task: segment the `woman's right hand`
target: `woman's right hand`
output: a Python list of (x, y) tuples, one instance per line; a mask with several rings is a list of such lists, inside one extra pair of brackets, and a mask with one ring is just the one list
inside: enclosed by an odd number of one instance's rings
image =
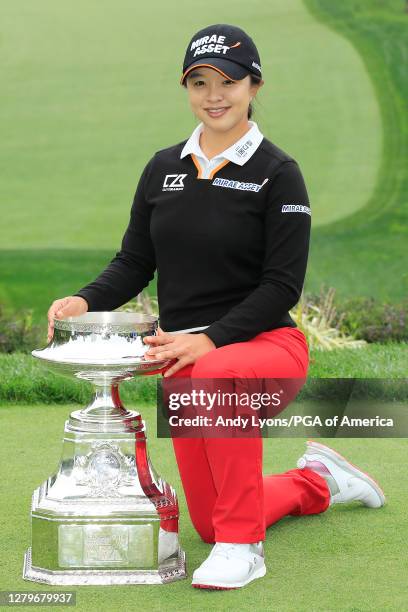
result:
[(48, 321), (48, 333), (47, 342), (50, 342), (54, 333), (54, 317), (60, 319), (71, 316), (78, 316), (88, 311), (88, 304), (86, 300), (79, 296), (67, 296), (67, 297), (55, 300), (52, 304), (47, 313)]

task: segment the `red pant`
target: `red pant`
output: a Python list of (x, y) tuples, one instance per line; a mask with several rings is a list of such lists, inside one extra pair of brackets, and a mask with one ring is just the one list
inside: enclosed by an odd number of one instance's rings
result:
[[(265, 539), (265, 528), (287, 515), (303, 515), (323, 512), (328, 508), (330, 499), (329, 487), (323, 477), (309, 469), (292, 469), (283, 473), (262, 476), (262, 437), (246, 438), (173, 438), (173, 445), (191, 519), (196, 530), (206, 543), (225, 542), (250, 543)], [(209, 352), (194, 363), (179, 370), (172, 376), (198, 378), (298, 378), (306, 377), (309, 359), (308, 348), (304, 334), (298, 328), (284, 327), (260, 334), (249, 341), (222, 346)]]

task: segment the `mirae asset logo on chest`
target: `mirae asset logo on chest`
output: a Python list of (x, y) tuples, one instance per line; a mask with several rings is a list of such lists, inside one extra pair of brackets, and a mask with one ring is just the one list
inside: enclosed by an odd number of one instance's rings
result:
[[(262, 184), (259, 184), (251, 182), (244, 182), (230, 179), (216, 178), (213, 179), (211, 184), (215, 186), (241, 190), (258, 192), (266, 183), (269, 179), (266, 177)], [(180, 191), (184, 189), (184, 180), (188, 174), (167, 174), (164, 179), (162, 191)], [(206, 180), (204, 179), (195, 179), (198, 180)]]

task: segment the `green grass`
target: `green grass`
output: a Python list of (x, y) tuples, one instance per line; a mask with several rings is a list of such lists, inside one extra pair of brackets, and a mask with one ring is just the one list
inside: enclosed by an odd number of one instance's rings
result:
[[(202, 26), (202, 17), (182, 11), (168, 36), (167, 25), (173, 14), (173, 6), (161, 0), (153, 5), (137, 5), (129, 0), (123, 0), (119, 9), (106, 2), (96, 18), (94, 2), (83, 2), (80, 19), (75, 6), (68, 3), (59, 8), (50, 0), (40, 0), (32, 12), (29, 0), (16, 4), (5, 0), (2, 14), (3, 54), (6, 72), (3, 84), (2, 107), (8, 119), (4, 127), (2, 161), (9, 173), (3, 188), (2, 200), (13, 205), (7, 213), (12, 226), (0, 230), (0, 240), (4, 248), (76, 248), (116, 248), (129, 215), (130, 202), (142, 169), (154, 151), (187, 138), (196, 122), (189, 106), (186, 91), (178, 84), (185, 47), (196, 26)], [(260, 47), (265, 85), (261, 95), (257, 117), (264, 132), (299, 159), (310, 185), (316, 224), (339, 218), (363, 206), (371, 194), (380, 162), (382, 137), (380, 111), (370, 79), (358, 54), (348, 42), (323, 26), (310, 15), (301, 0), (276, 0), (270, 4), (255, 0), (250, 5), (240, 4), (238, 20), (249, 30)], [(233, 0), (228, 0), (221, 6), (214, 0), (209, 0), (206, 14), (216, 13), (222, 23), (237, 6)], [(359, 186), (344, 203), (343, 190), (350, 181)], [(157, 16), (154, 33), (142, 24)], [(299, 115), (299, 90), (302, 94), (302, 116)], [(323, 158), (328, 165), (326, 172), (320, 171)], [(290, 29), (294, 35), (289, 39), (287, 34)], [(352, 88), (354, 98), (347, 95)]]
[[(71, 402), (85, 403), (90, 399), (91, 387), (87, 382), (75, 380), (51, 373), (37, 360), (29, 354), (19, 353), (0, 354), (0, 402), (5, 403), (25, 402), (47, 404)], [(313, 379), (326, 378), (408, 379), (408, 343), (389, 343), (387, 344), (372, 344), (360, 349), (345, 349), (329, 352), (311, 351), (308, 377)], [(124, 401), (156, 401), (156, 376), (143, 376), (136, 380), (127, 381), (121, 384), (121, 395)], [(390, 388), (378, 392), (380, 397), (392, 399), (394, 390)]]
[[(386, 494), (388, 504), (379, 510), (365, 508), (357, 502), (335, 506), (324, 513), (301, 517), (286, 517), (268, 529), (265, 546), (268, 575), (242, 589), (229, 592), (204, 592), (193, 589), (190, 584), (192, 572), (210, 552), (210, 546), (200, 541), (190, 522), (170, 440), (156, 438), (154, 412), (145, 407), (142, 411), (150, 432), (149, 449), (153, 464), (162, 476), (176, 488), (180, 505), (180, 540), (187, 556), (188, 579), (163, 586), (101, 587), (71, 587), (77, 594), (77, 610), (131, 610), (142, 606), (147, 610), (202, 610), (210, 607), (216, 610), (230, 610), (236, 607), (242, 610), (316, 611), (321, 610), (346, 612), (405, 609), (407, 560), (405, 507), (407, 502), (407, 490), (399, 468), (406, 460), (408, 441), (387, 439), (322, 440), (368, 472), (380, 483)], [(0, 586), (2, 590), (41, 590), (54, 591), (62, 589), (28, 582), (21, 578), (24, 551), (30, 543), (30, 527), (29, 512), (32, 492), (57, 466), (60, 456), (64, 422), (74, 405), (52, 405), (45, 408), (25, 405), (3, 407), (0, 411), (1, 426), (4, 433), (0, 453), (0, 463), (14, 477), (2, 479), (0, 527), (1, 531), (0, 552), (2, 559)], [(278, 473), (295, 468), (297, 458), (304, 452), (304, 441), (300, 439), (264, 439), (264, 473)]]
[(408, 378), (408, 343), (391, 343), (379, 344), (372, 343), (358, 349), (339, 349), (331, 351), (311, 351), (310, 358), (309, 376), (319, 378), (329, 377), (384, 378)]
[[(44, 331), (44, 340), (47, 336), (47, 312), (53, 301), (59, 298), (76, 293), (78, 289), (87, 283), (93, 281), (102, 270), (111, 260), (114, 254), (103, 251), (77, 249), (69, 252), (62, 250), (51, 251), (44, 249), (30, 251), (0, 251), (0, 301), (6, 306), (32, 310), (34, 323), (41, 325)], [(150, 295), (156, 295), (156, 283), (152, 281), (149, 286)]]
[[(314, 232), (311, 247), (311, 263), (308, 274), (309, 287), (317, 287), (322, 282), (336, 287), (339, 293), (354, 295), (370, 295), (384, 299), (401, 299), (408, 292), (408, 252), (405, 245), (408, 239), (408, 205), (406, 195), (408, 191), (408, 154), (407, 150), (408, 122), (405, 103), (408, 96), (408, 77), (405, 58), (408, 52), (408, 39), (406, 35), (407, 19), (404, 2), (396, 0), (366, 0), (335, 2), (328, 0), (304, 0), (306, 5), (317, 19), (349, 40), (360, 54), (370, 76), (380, 105), (384, 136), (381, 166), (374, 191), (366, 206), (347, 218), (325, 227), (320, 227)], [(346, 200), (350, 191), (358, 187), (350, 183), (343, 195)], [(364, 154), (360, 161), (364, 164)]]

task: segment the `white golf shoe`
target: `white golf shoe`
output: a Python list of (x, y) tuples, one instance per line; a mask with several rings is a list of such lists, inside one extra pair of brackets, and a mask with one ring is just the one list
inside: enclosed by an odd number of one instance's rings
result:
[(250, 544), (226, 543), (216, 543), (208, 557), (193, 573), (192, 586), (197, 588), (218, 589), (232, 589), (244, 586), (253, 580), (264, 576), (266, 572), (262, 540), (261, 542)]
[(330, 502), (330, 506), (336, 503), (346, 503), (357, 500), (362, 502), (366, 506), (372, 508), (378, 508), (384, 505), (386, 500), (384, 493), (376, 481), (367, 474), (349, 462), (341, 455), (329, 447), (320, 443), (308, 440), (305, 454), (297, 460), (297, 467), (300, 469), (308, 468), (320, 474), (326, 481), (329, 487), (331, 493)]

